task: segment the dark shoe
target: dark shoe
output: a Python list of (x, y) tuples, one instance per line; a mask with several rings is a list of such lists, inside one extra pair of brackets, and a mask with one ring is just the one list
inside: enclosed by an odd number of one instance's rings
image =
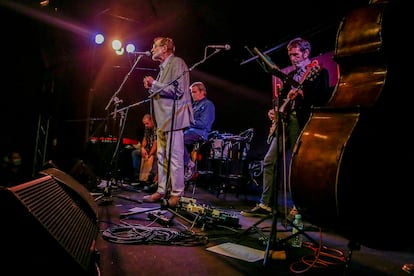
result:
[(177, 207), (178, 203), (179, 203), (180, 197), (178, 196), (170, 196), (168, 200), (168, 206), (169, 208), (173, 208)]
[(159, 194), (161, 193), (156, 192), (150, 195), (147, 195), (143, 197), (143, 202), (148, 203), (154, 203), (159, 202), (163, 199), (163, 195)]
[[(250, 217), (265, 217), (271, 215), (272, 213), (269, 207), (263, 206), (265, 205), (257, 204), (253, 209), (245, 211), (241, 211), (241, 215), (243, 216)], [(269, 209), (267, 209), (268, 207)]]
[(148, 193), (153, 193), (157, 191), (158, 187), (158, 183), (156, 182), (153, 183), (147, 186), (144, 186), (143, 190)]
[(132, 182), (131, 185), (137, 188), (142, 188), (144, 186), (144, 182), (138, 181), (139, 180)]

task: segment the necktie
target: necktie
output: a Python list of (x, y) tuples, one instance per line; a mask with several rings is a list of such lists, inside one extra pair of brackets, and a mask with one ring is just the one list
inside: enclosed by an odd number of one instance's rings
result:
[(159, 80), (163, 70), (164, 69), (162, 65), (159, 66), (160, 70), (156, 79), (157, 82)]

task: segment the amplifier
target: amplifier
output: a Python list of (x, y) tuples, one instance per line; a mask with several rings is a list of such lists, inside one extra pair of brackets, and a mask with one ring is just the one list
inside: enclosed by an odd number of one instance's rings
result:
[[(11, 187), (0, 187), (0, 213), (2, 220), (2, 225), (0, 232), (3, 239), (1, 248), (3, 253), (0, 259), (0, 266), (1, 270), (10, 272), (14, 275), (30, 275), (34, 274), (45, 275), (97, 275), (99, 270), (97, 262), (96, 241), (99, 231), (95, 209), (92, 204), (93, 200), (91, 195), (84, 191), (84, 187), (68, 175), (57, 170), (50, 170), (42, 174), (46, 175), (22, 184)], [(65, 179), (71, 183), (64, 183)], [(60, 176), (56, 178), (53, 173)]]

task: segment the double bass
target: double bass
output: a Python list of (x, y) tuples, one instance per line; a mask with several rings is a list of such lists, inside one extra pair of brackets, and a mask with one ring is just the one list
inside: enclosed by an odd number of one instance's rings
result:
[[(289, 178), (292, 200), (305, 219), (323, 228), (333, 230), (355, 243), (376, 249), (387, 250), (403, 249), (414, 245), (414, 237), (409, 229), (403, 223), (412, 217), (410, 199), (410, 184), (406, 181), (411, 178), (409, 164), (403, 163), (405, 134), (404, 130), (409, 128), (408, 117), (402, 114), (407, 111), (407, 103), (399, 97), (401, 91), (396, 87), (402, 83), (395, 50), (410, 43), (399, 44), (396, 48), (392, 43), (401, 40), (396, 38), (399, 16), (394, 1), (373, 1), (352, 11), (342, 19), (338, 28), (334, 60), (338, 63), (340, 76), (331, 97), (325, 106), (314, 107), (310, 117), (294, 147)], [(400, 128), (402, 123), (406, 123), (405, 128)]]

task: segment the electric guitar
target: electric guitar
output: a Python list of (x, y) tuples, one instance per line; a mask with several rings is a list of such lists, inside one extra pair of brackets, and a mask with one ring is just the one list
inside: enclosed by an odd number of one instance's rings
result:
[[(318, 74), (320, 70), (320, 67), (317, 60), (313, 60), (311, 63), (306, 66), (306, 70), (300, 81), (298, 82), (298, 86), (292, 91), (296, 94), (295, 95), (292, 99), (288, 98), (286, 98), (281, 106), (278, 110), (280, 114), (281, 114), (285, 117), (291, 112), (294, 106), (294, 99), (295, 99), (297, 95), (299, 90), (302, 89), (303, 84), (305, 80), (313, 80)], [(267, 143), (270, 144), (272, 140), (275, 135), (277, 127), (277, 119), (278, 114), (275, 114), (275, 118), (272, 122), (269, 132)]]

